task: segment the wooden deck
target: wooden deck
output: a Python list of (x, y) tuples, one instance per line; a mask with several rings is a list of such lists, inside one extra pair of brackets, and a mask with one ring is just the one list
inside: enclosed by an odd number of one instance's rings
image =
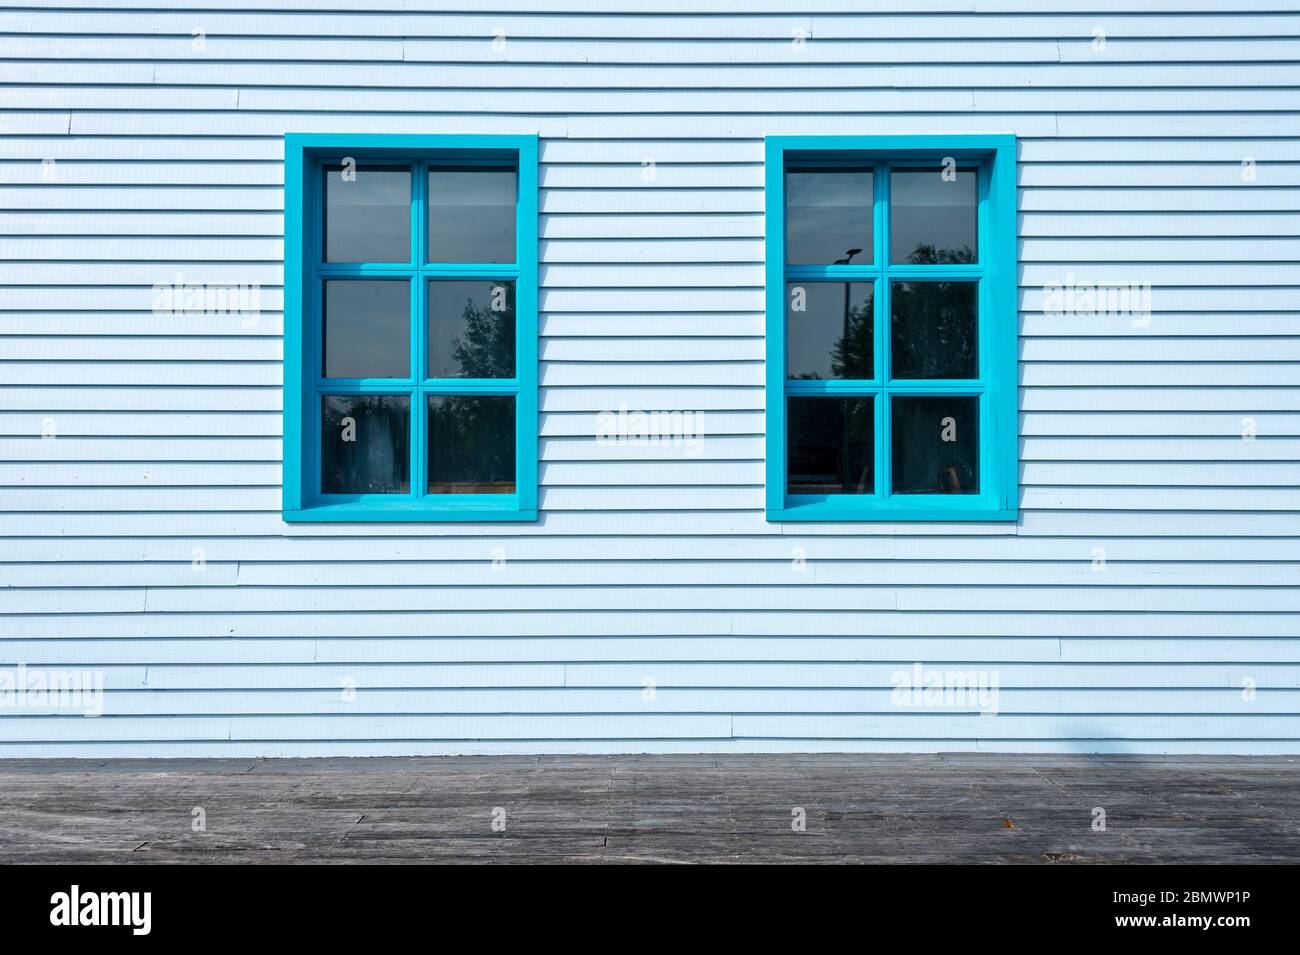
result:
[[(541, 862), (929, 862), (1074, 864), (1126, 862), (1300, 862), (1300, 758), (1208, 758), (989, 756), (829, 756), (547, 757), (298, 760), (0, 761), (0, 862)], [(1106, 810), (1106, 831), (1093, 831), (1095, 807)], [(803, 809), (807, 831), (792, 830), (793, 812)], [(193, 831), (197, 808), (202, 808), (206, 831)]]

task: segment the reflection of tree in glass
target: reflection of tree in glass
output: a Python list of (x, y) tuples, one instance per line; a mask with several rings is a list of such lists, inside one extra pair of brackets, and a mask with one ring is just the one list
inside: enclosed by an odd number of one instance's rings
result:
[(919, 243), (908, 258), (908, 264), (919, 265), (946, 264), (974, 264), (976, 260), (974, 251), (967, 245), (963, 245), (959, 248), (937, 248), (934, 244), (926, 243)]
[[(894, 375), (898, 377), (927, 379), (934, 378), (975, 377), (977, 372), (976, 285), (970, 282), (913, 282), (896, 282), (892, 287), (893, 330), (891, 335)], [(919, 245), (910, 258), (910, 264), (927, 265), (941, 262), (967, 264), (974, 262), (974, 254), (969, 247), (937, 253), (932, 245)]]
[[(454, 367), (459, 368), (461, 377), (476, 378), (514, 378), (515, 310), (515, 292), (513, 283), (489, 286), (488, 307), (478, 307), (470, 297), (466, 299), (463, 315), (465, 332), (451, 343)], [(491, 310), (491, 301), (497, 288), (505, 288), (505, 308), (499, 311)]]
[[(868, 285), (865, 297), (855, 305), (850, 302), (855, 286), (847, 283), (842, 285), (843, 290), (842, 333), (830, 348), (831, 368), (831, 377), (839, 379), (868, 379), (873, 377), (874, 340), (873, 335), (873, 296)], [(793, 380), (822, 380), (822, 373), (814, 371), (794, 374), (789, 377)]]
[(845, 318), (845, 332), (836, 342), (832, 349), (832, 372), (835, 378), (867, 379), (872, 377), (873, 363), (873, 302), (869, 300), (859, 305), (848, 307)]

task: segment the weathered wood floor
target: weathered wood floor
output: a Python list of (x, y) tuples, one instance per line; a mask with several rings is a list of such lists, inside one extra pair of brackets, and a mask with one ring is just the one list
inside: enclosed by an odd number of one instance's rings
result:
[[(991, 756), (702, 756), (163, 761), (0, 761), (0, 862), (683, 862), (930, 862), (1079, 864), (1109, 862), (1300, 862), (1300, 758), (1206, 758)], [(1106, 831), (1093, 830), (1094, 808), (1105, 809)], [(792, 812), (806, 813), (806, 832), (792, 830)], [(201, 809), (206, 830), (194, 831), (195, 809)], [(493, 823), (503, 809), (505, 830), (494, 831)]]

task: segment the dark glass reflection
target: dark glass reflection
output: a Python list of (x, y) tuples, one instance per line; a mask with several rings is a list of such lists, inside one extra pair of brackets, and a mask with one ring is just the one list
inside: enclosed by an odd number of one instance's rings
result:
[(325, 168), (324, 254), (327, 262), (354, 263), (361, 262), (380, 263), (411, 262), (411, 175), (409, 170), (358, 166), (334, 166)]
[(513, 282), (486, 280), (435, 280), (428, 283), (428, 378), (513, 378), (515, 373), (515, 286)]
[(409, 398), (402, 396), (376, 396), (329, 395), (322, 398), (321, 465), (321, 488), (323, 494), (405, 494), (409, 492)]
[(323, 375), (328, 378), (406, 378), (410, 375), (410, 283), (404, 280), (329, 280), (324, 283)]
[(912, 170), (892, 170), (891, 177), (890, 208), (891, 262), (903, 264), (974, 263), (977, 259), (977, 170), (963, 168), (955, 170), (955, 178), (945, 179), (943, 167)]
[(516, 169), (449, 167), (430, 168), (428, 175), (428, 261), (466, 263), (514, 263), (516, 255)]
[(972, 282), (896, 282), (891, 285), (891, 351), (892, 377), (896, 379), (972, 379), (978, 377), (978, 357), (977, 284)]
[(788, 397), (787, 402), (787, 494), (874, 494), (874, 429), (873, 400), (872, 396), (832, 397)]
[(873, 257), (873, 234), (874, 176), (870, 169), (823, 169), (787, 170), (785, 177), (785, 235), (787, 264), (869, 264)]
[(873, 375), (873, 317), (874, 283), (792, 282), (786, 286), (786, 312), (787, 377), (794, 379), (871, 379)]
[(515, 492), (515, 399), (511, 396), (430, 396), (428, 400), (428, 494), (506, 494)]
[(892, 401), (892, 486), (894, 494), (976, 494), (979, 490), (979, 398), (971, 396), (893, 396)]

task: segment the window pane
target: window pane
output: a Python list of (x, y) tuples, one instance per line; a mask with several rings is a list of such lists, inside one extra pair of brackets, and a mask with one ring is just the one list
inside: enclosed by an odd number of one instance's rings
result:
[(325, 305), (324, 310), (323, 373), (326, 378), (405, 378), (409, 376), (410, 352), (410, 311), (408, 282), (391, 280), (375, 281), (329, 280), (324, 283)]
[(325, 261), (330, 262), (360, 262), (387, 263), (411, 261), (410, 210), (410, 170), (336, 166), (325, 169)]
[(936, 396), (916, 397), (895, 395), (892, 399), (892, 485), (894, 494), (935, 494), (944, 493), (977, 494), (979, 489), (978, 397), (968, 396)]
[(365, 396), (329, 395), (322, 398), (321, 479), (322, 494), (405, 494), (409, 492), (409, 398), (405, 396)]
[(977, 170), (963, 168), (955, 171), (955, 179), (945, 179), (943, 167), (920, 170), (894, 170), (891, 174), (890, 208), (891, 262), (908, 264), (971, 263), (977, 261)]
[(514, 263), (516, 255), (515, 243), (516, 173), (515, 169), (454, 168), (431, 168), (428, 175), (428, 262), (484, 263)]
[(787, 284), (786, 323), (787, 377), (794, 379), (869, 379), (873, 377), (873, 317), (874, 283), (841, 283), (801, 282)]
[(428, 494), (486, 493), (506, 494), (515, 492), (515, 398), (511, 396), (430, 396), (428, 400)]
[(867, 264), (873, 261), (873, 230), (874, 178), (871, 169), (789, 170), (785, 177), (786, 201), (786, 264)]
[(433, 280), (428, 284), (428, 378), (513, 378), (515, 373), (515, 286), (513, 282), (485, 280)]
[(874, 427), (873, 400), (872, 396), (819, 397), (791, 397), (787, 399), (787, 494), (874, 494)]
[(892, 377), (896, 379), (972, 379), (978, 377), (977, 284), (970, 282), (896, 282), (891, 285), (891, 351)]

